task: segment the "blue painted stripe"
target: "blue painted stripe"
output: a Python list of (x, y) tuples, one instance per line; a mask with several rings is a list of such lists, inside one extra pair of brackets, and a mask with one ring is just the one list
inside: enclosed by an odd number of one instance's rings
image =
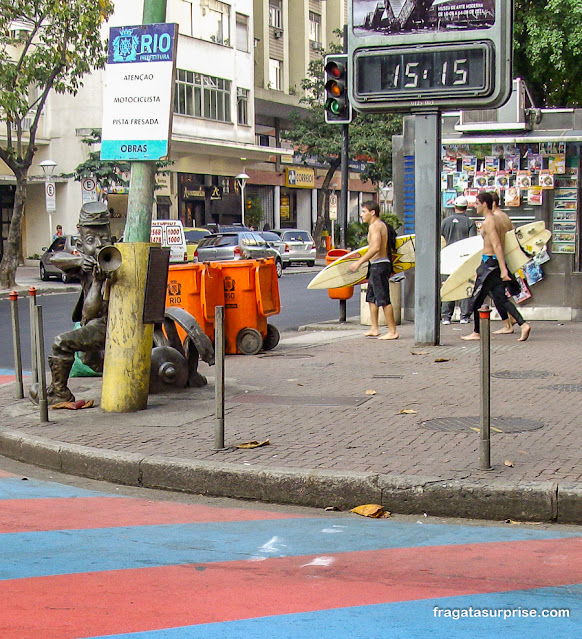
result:
[[(229, 639), (237, 638), (254, 639), (314, 639), (416, 639), (428, 637), (432, 639), (449, 639), (453, 638), (490, 639), (496, 636), (518, 639), (571, 639), (580, 636), (582, 613), (582, 585), (506, 592), (354, 607), (226, 622), (116, 635), (107, 635), (109, 639)], [(493, 616), (455, 619), (451, 617), (435, 616), (434, 607), (451, 610), (468, 609), (515, 610), (513, 617)], [(526, 609), (548, 610), (553, 609), (570, 609), (570, 618), (537, 618), (517, 616)]]
[(168, 155), (168, 140), (103, 140), (101, 144), (101, 149), (100, 156), (102, 160), (157, 160)]
[[(6, 478), (0, 478), (0, 500), (11, 499), (63, 498), (86, 497), (94, 496), (99, 497), (120, 497), (117, 495), (98, 492), (55, 483), (32, 479), (24, 479), (16, 477), (8, 477)], [(70, 506), (74, 509), (74, 503)]]
[(7, 533), (0, 536), (3, 558), (0, 568), (0, 579), (7, 579), (171, 565), (233, 561), (250, 559), (340, 553), (388, 548), (399, 548), (558, 538), (580, 536), (575, 533), (526, 529), (435, 525), (418, 525), (387, 520), (353, 519), (347, 517), (287, 520), (142, 526), (79, 530)]

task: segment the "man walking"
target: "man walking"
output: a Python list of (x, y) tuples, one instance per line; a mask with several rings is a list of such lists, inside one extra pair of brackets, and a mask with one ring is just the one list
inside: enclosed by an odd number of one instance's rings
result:
[[(468, 204), (467, 199), (463, 196), (458, 196), (454, 202), (454, 213), (446, 217), (442, 222), (441, 231), (447, 245), (452, 244), (466, 238), (477, 235), (477, 229), (474, 221), (469, 218), (466, 214)], [(464, 324), (469, 323), (471, 314), (470, 298), (459, 300), (460, 312), (460, 323)], [(443, 302), (441, 307), (442, 323), (445, 325), (450, 325), (455, 306), (455, 302)]]
[[(370, 309), (371, 327), (364, 335), (368, 337), (376, 337), (382, 340), (389, 340), (398, 339), (399, 335), (397, 331), (389, 290), (389, 279), (392, 273), (392, 251), (394, 247), (389, 244), (389, 228), (379, 217), (379, 206), (375, 201), (371, 200), (362, 203), (362, 220), (369, 225), (368, 232), (368, 251), (356, 262), (349, 267), (351, 272), (357, 271), (364, 263), (369, 262), (368, 275), (368, 289), (366, 297)], [(388, 333), (380, 336), (378, 327), (379, 307), (382, 307), (388, 327)]]
[[(490, 193), (482, 192), (477, 195), (477, 213), (485, 218), (481, 228), (481, 233), (484, 243), (481, 263), (477, 270), (477, 276), (472, 299), (474, 318), (474, 332), (461, 338), (465, 340), (480, 340), (479, 316), (478, 310), (490, 293), (493, 297), (505, 294), (505, 283), (511, 280), (505, 263), (502, 240), (504, 232), (504, 225), (501, 219), (492, 213), (493, 199)], [(519, 341), (525, 341), (529, 337), (530, 327), (524, 323)]]

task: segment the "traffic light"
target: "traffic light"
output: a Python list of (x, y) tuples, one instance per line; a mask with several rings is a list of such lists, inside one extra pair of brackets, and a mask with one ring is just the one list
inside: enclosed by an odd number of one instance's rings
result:
[(325, 76), (325, 120), (327, 123), (342, 124), (346, 124), (352, 122), (352, 110), (348, 100), (348, 89), (347, 78), (348, 58), (347, 54), (325, 55), (325, 64), (324, 68)]

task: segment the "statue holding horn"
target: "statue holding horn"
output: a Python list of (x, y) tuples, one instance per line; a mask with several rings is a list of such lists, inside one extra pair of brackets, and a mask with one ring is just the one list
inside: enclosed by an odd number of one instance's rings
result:
[[(74, 397), (67, 384), (76, 352), (82, 352), (81, 361), (96, 371), (102, 371), (106, 333), (110, 275), (121, 265), (121, 256), (118, 250), (112, 245), (109, 212), (106, 204), (102, 202), (91, 202), (83, 204), (80, 214), (78, 227), (80, 236), (78, 247), (79, 255), (74, 255), (64, 252), (56, 253), (50, 261), (67, 273), (80, 279), (82, 288), (80, 295), (72, 315), (73, 322), (80, 322), (80, 328), (57, 335), (53, 342), (52, 353), (48, 358), (52, 379), (51, 383), (47, 390), (47, 397), (49, 405), (61, 402), (74, 401)], [(38, 385), (34, 384), (30, 390), (30, 397), (33, 402), (38, 403)]]

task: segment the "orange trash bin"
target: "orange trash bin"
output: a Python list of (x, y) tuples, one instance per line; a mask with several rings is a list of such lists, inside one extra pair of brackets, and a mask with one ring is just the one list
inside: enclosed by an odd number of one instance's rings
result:
[[(353, 296), (354, 288), (353, 286), (348, 286), (332, 289), (328, 289), (328, 294), (331, 299), (344, 300), (348, 300)], [(326, 264), (329, 265), (341, 257), (349, 253), (349, 251), (342, 249), (331, 249), (326, 255)]]
[(170, 265), (168, 275), (166, 302), (166, 306), (175, 306), (180, 307), (189, 312), (196, 320), (205, 334), (214, 342), (215, 312), (215, 306), (224, 305), (224, 298), (222, 294), (222, 288), (217, 281), (213, 281), (207, 272), (207, 265), (203, 263), (182, 264)]
[(281, 310), (278, 281), (274, 259), (260, 260), (241, 260), (207, 263), (206, 277), (210, 281), (214, 281), (223, 293), (225, 312), (225, 353), (230, 354), (257, 354), (261, 349), (270, 350), (278, 344), (279, 334), (275, 327), (267, 323), (267, 317), (278, 314)]

